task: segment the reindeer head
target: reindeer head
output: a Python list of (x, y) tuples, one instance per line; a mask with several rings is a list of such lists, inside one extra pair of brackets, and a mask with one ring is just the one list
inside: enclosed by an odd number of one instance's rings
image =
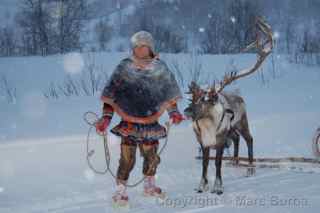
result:
[(189, 92), (186, 94), (191, 94), (191, 100), (190, 98), (191, 103), (188, 106), (184, 111), (184, 113), (187, 118), (191, 118), (193, 120), (198, 120), (205, 117), (211, 117), (210, 108), (213, 106), (217, 103), (218, 99), (218, 95), (214, 91), (210, 89), (207, 91), (201, 88), (193, 80), (189, 86)]

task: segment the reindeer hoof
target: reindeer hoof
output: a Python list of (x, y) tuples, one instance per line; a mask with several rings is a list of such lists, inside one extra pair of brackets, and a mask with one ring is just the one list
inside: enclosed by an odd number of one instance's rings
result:
[(201, 179), (199, 186), (196, 190), (197, 193), (201, 193), (205, 192), (209, 190), (209, 185), (207, 180)]
[(205, 192), (209, 190), (209, 188), (208, 184), (201, 186), (197, 189), (194, 190), (198, 193), (202, 193)]
[(213, 194), (222, 195), (223, 194), (223, 190), (212, 190), (211, 193)]
[(195, 189), (196, 192), (199, 193), (203, 193), (203, 190), (199, 189)]
[(216, 194), (218, 195), (222, 195), (223, 193), (223, 191), (217, 191)]
[(211, 192), (212, 193), (219, 195), (223, 194), (223, 185), (221, 180), (217, 179), (215, 181), (212, 189)]
[(247, 171), (246, 177), (250, 177), (255, 175), (256, 172), (255, 167), (250, 167), (252, 168), (248, 168)]

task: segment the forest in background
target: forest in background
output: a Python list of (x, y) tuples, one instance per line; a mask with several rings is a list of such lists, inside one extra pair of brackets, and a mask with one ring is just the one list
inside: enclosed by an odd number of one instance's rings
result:
[(259, 0), (255, 1), (249, 0), (203, 0), (197, 1), (189, 0), (78, 0), (17, 0), (14, 17), (12, 22), (0, 26), (0, 56), (21, 56), (62, 54), (70, 52), (125, 51), (129, 49), (129, 37), (138, 30), (146, 30), (152, 33), (155, 38), (158, 52), (177, 53), (197, 52), (203, 54), (230, 54), (239, 53), (241, 49), (251, 42), (254, 36), (252, 28), (255, 16), (263, 16), (273, 28), (277, 53), (289, 54), (294, 62), (304, 62), (312, 64), (320, 64), (319, 52), (320, 48), (320, 0), (307, 0), (303, 1), (295, 0)]

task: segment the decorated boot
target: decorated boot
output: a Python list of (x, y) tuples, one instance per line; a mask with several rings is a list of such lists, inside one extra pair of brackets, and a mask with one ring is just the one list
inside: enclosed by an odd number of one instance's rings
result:
[(123, 184), (118, 182), (116, 191), (112, 197), (113, 205), (113, 207), (117, 208), (118, 207), (128, 207), (129, 203), (127, 202), (129, 201), (128, 196), (126, 190), (126, 186)]
[(155, 185), (155, 177), (153, 176), (146, 176), (146, 177), (144, 181), (144, 196), (147, 197), (154, 197), (162, 199), (164, 199), (166, 196), (165, 192), (163, 192), (161, 188)]

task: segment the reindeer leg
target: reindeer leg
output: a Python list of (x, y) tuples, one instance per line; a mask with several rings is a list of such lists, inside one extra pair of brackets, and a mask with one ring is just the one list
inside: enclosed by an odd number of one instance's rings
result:
[(239, 163), (239, 149), (240, 135), (235, 131), (237, 130), (232, 129), (230, 134), (229, 136), (232, 140), (234, 145), (233, 162), (234, 165), (238, 165)]
[(203, 193), (201, 192), (208, 191), (209, 189), (208, 180), (207, 178), (207, 174), (209, 162), (210, 149), (211, 148), (207, 147), (206, 148), (201, 145), (202, 153), (203, 151), (202, 168), (202, 177), (199, 186), (197, 190), (198, 193)]
[(248, 151), (248, 152), (249, 165), (253, 166), (249, 168), (247, 170), (247, 176), (253, 176), (255, 173), (255, 169), (253, 163), (253, 139), (250, 133), (248, 123), (247, 118), (245, 117), (242, 122), (242, 127), (240, 131), (240, 133), (245, 140), (247, 145)]
[(253, 139), (251, 135), (247, 133), (244, 137), (248, 148), (248, 155), (249, 161), (249, 165), (252, 166), (247, 169), (247, 175), (248, 177), (251, 176), (255, 175), (255, 168), (253, 162)]
[(216, 172), (216, 176), (215, 181), (213, 187), (211, 191), (211, 193), (215, 193), (219, 195), (221, 195), (223, 192), (223, 186), (221, 174), (222, 160), (224, 148), (224, 144), (218, 146), (216, 150), (216, 158), (215, 162)]

